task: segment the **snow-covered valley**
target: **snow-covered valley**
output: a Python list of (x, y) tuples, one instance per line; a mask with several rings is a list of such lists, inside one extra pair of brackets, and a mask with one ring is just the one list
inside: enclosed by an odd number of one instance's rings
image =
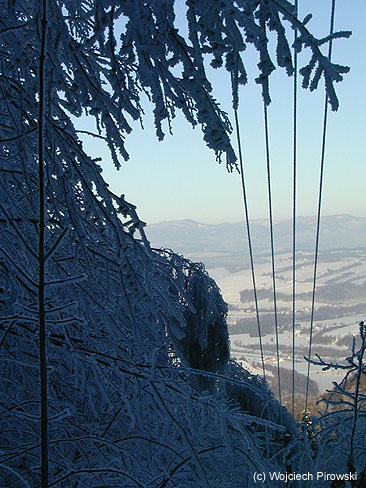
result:
[[(346, 215), (338, 215), (323, 218), (317, 272), (313, 332), (312, 355), (318, 354), (325, 360), (341, 363), (351, 350), (352, 338), (358, 336), (358, 323), (366, 318), (366, 251), (364, 247), (366, 220)], [(229, 307), (228, 319), (232, 356), (245, 364), (254, 372), (261, 373), (262, 369), (252, 282), (244, 224), (228, 224), (208, 225), (188, 220), (154, 224), (147, 227), (147, 233), (154, 246), (169, 247), (195, 261), (202, 261), (212, 278), (217, 282)], [(314, 272), (314, 254), (315, 218), (298, 218), (295, 286), (296, 292), (295, 310), (295, 367), (297, 372), (307, 374), (308, 364), (303, 357), (309, 355), (309, 343)], [(275, 223), (275, 260), (279, 350), (281, 368), (292, 369), (293, 324), (292, 309), (293, 277), (291, 243), (291, 221)], [(251, 222), (258, 303), (265, 367), (277, 367), (276, 339), (274, 313), (272, 267), (268, 242), (268, 222), (261, 220)], [(319, 393), (332, 386), (332, 381), (339, 380), (341, 374), (334, 370), (326, 371), (311, 365), (311, 378), (318, 384)]]
[[(313, 332), (312, 359), (317, 352), (325, 361), (340, 362), (349, 355), (352, 338), (358, 336), (358, 323), (366, 317), (366, 292), (362, 300), (362, 293), (366, 291), (366, 253), (360, 249), (351, 251), (329, 251), (318, 265)], [(231, 341), (231, 353), (237, 359), (260, 367), (261, 358), (255, 309), (251, 270), (247, 269), (232, 274), (223, 267), (207, 270), (218, 284), (229, 307), (228, 321)], [(296, 257), (295, 345), (295, 367), (297, 372), (307, 374), (308, 363), (303, 356), (308, 356), (311, 319), (312, 294), (314, 266), (311, 254), (307, 252), (299, 252)], [(293, 344), (292, 293), (293, 289), (292, 274), (292, 258), (290, 253), (281, 253), (276, 256), (276, 280), (279, 354), (281, 368), (291, 369), (293, 358), (292, 348)], [(264, 318), (265, 328), (261, 328), (264, 360), (265, 364), (277, 364), (273, 292), (273, 282), (269, 255), (264, 262), (255, 267), (258, 296), (259, 319)], [(332, 370), (324, 371), (319, 367), (311, 366), (311, 378), (317, 383), (320, 393), (332, 386), (332, 382), (340, 379), (342, 372)], [(269, 322), (273, 324), (272, 330), (267, 326)], [(354, 290), (353, 294), (346, 291)]]

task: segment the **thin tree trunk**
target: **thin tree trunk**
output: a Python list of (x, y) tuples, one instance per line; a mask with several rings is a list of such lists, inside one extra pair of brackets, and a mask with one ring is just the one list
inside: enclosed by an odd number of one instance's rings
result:
[(41, 488), (47, 488), (48, 484), (48, 425), (47, 384), (47, 364), (46, 341), (45, 297), (45, 206), (44, 158), (44, 131), (45, 109), (45, 69), (46, 47), (46, 30), (47, 26), (46, 17), (46, 0), (42, 0), (40, 13), (41, 17), (41, 49), (39, 63), (39, 102), (38, 125), (38, 152), (39, 160), (38, 164), (39, 186), (39, 269), (38, 296), (39, 328), (39, 348), (40, 370), (41, 406)]

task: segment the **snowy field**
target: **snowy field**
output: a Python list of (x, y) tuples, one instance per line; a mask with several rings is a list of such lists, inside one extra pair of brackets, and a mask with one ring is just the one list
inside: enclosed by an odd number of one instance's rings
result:
[[(341, 362), (350, 352), (349, 347), (339, 344), (339, 339), (358, 335), (358, 325), (361, 320), (366, 319), (366, 294), (362, 300), (362, 286), (366, 284), (366, 259), (364, 251), (333, 251), (319, 258), (317, 274), (317, 291), (315, 303), (315, 318), (313, 326), (313, 337), (320, 339), (314, 341), (312, 348), (312, 358), (317, 351), (325, 360)], [(240, 321), (252, 319), (251, 325), (256, 317), (254, 303), (254, 299), (245, 303), (240, 300), (242, 290), (247, 290), (247, 297), (252, 289), (252, 277), (249, 269), (233, 273), (222, 267), (207, 270), (218, 284), (229, 307), (228, 323), (231, 330), (230, 336), (232, 357), (253, 365), (259, 365), (260, 361), (259, 339), (253, 333), (235, 333), (236, 325)], [(303, 356), (308, 354), (310, 320), (304, 320), (305, 315), (310, 317), (313, 276), (313, 259), (311, 253), (299, 252), (296, 258), (296, 294), (304, 294), (296, 299), (295, 356), (295, 369), (300, 373), (306, 374), (308, 365)], [(290, 252), (276, 255), (276, 289), (282, 299), (276, 300), (280, 318), (287, 317), (287, 322), (292, 322), (292, 258)], [(273, 295), (270, 257), (266, 262), (255, 266), (257, 291), (267, 290), (267, 296), (258, 300), (259, 314), (273, 314)], [(280, 367), (292, 369), (292, 324), (279, 330)], [(333, 370), (325, 372), (318, 367), (311, 365), (311, 377), (317, 384), (321, 392), (332, 387), (332, 381), (339, 381), (343, 375)], [(262, 337), (265, 364), (278, 364), (274, 348), (276, 344), (274, 324), (273, 331)], [(352, 285), (355, 289), (355, 296), (351, 292), (342, 297)], [(335, 298), (334, 293), (341, 293), (339, 301)], [(254, 372), (260, 373), (260, 369), (255, 368)]]

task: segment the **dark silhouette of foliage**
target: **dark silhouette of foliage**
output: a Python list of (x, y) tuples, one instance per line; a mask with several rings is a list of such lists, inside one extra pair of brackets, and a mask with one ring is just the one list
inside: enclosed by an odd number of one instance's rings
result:
[[(101, 176), (101, 166), (84, 152), (73, 121), (82, 115), (94, 117), (97, 132), (91, 134), (107, 143), (116, 167), (120, 165), (119, 156), (128, 159), (124, 141), (133, 121), (142, 120), (141, 93), (146, 93), (152, 100), (157, 136), (163, 138), (163, 121), (170, 123), (178, 109), (192, 125), (201, 125), (207, 145), (220, 157), (225, 153), (228, 170), (236, 168), (236, 159), (230, 140), (231, 122), (213, 98), (203, 61), (207, 53), (215, 67), (223, 64), (232, 77), (233, 104), (237, 103), (238, 86), (247, 82), (241, 57), (246, 43), (253, 43), (260, 55), (258, 83), (263, 86), (263, 96), (269, 104), (268, 78), (274, 67), (267, 44), (266, 25), (277, 34), (277, 64), (292, 73), (291, 53), (282, 24), (285, 20), (298, 29), (297, 49), (309, 47), (312, 61), (303, 70), (304, 82), (314, 89), (323, 75), (332, 108), (338, 107), (333, 85), (348, 69), (328, 62), (319, 47), (330, 39), (316, 39), (296, 17), (291, 4), (285, 0), (264, 2), (203, 1), (187, 2), (187, 39), (175, 29), (174, 1), (60, 0), (0, 0), (0, 353), (0, 485), (13, 487), (94, 486), (213, 488), (236, 484), (253, 484), (253, 472), (283, 466), (291, 450), (290, 444), (274, 458), (265, 433), (297, 429), (293, 424), (279, 426), (278, 419), (285, 415), (272, 397), (266, 419), (262, 414), (265, 405), (251, 401), (244, 391), (255, 386), (255, 398), (271, 398), (265, 385), (227, 363), (228, 345), (225, 318), (227, 310), (218, 289), (199, 265), (189, 265), (179, 255), (166, 256), (151, 249), (133, 205), (111, 192)], [(205, 395), (190, 379), (202, 370), (215, 378), (215, 394)], [(253, 415), (245, 414), (232, 403), (235, 396), (253, 410)], [(241, 385), (238, 392), (225, 395), (227, 382)], [(173, 351), (186, 350), (180, 362)], [(331, 38), (349, 35), (336, 32)], [(197, 373), (189, 362), (201, 368)]]

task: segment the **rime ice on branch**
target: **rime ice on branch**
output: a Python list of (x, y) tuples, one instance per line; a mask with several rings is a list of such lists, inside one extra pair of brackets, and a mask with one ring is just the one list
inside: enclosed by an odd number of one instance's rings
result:
[[(332, 87), (347, 69), (324, 62), (320, 49), (322, 42), (312, 37), (304, 23), (295, 18), (291, 4), (285, 1), (187, 1), (188, 38), (181, 36), (175, 25), (174, 1), (50, 0), (1, 0), (0, 5), (0, 232), (0, 484), (6, 486), (39, 486), (45, 463), (40, 464), (39, 307), (41, 260), (44, 267), (44, 310), (47, 386), (49, 486), (93, 486), (97, 484), (142, 487), (221, 487), (251, 481), (253, 472), (281, 468), (298, 448), (293, 436), (297, 429), (288, 417), (284, 426), (278, 423), (280, 408), (264, 383), (227, 360), (227, 344), (214, 343), (215, 357), (207, 357), (209, 327), (215, 328), (215, 337), (226, 341), (225, 308), (217, 288), (198, 265), (191, 265), (178, 256), (151, 250), (134, 206), (110, 192), (99, 167), (83, 150), (71, 117), (86, 113), (96, 118), (97, 136), (106, 140), (117, 168), (120, 154), (126, 160), (125, 137), (132, 129), (132, 122), (143, 117), (139, 96), (144, 92), (152, 99), (158, 139), (163, 137), (163, 120), (170, 122), (179, 108), (192, 125), (201, 124), (206, 143), (219, 156), (225, 153), (229, 171), (235, 167), (236, 158), (230, 142), (231, 122), (213, 98), (203, 59), (208, 55), (214, 67), (224, 66), (232, 75), (234, 104), (238, 103), (238, 86), (247, 82), (243, 60), (246, 43), (253, 43), (260, 55), (258, 81), (263, 87), (263, 97), (269, 103), (268, 78), (276, 63), (292, 74), (291, 54), (282, 24), (283, 20), (298, 28), (297, 49), (309, 47), (312, 57), (304, 79), (311, 80), (312, 89), (324, 75), (332, 107), (336, 108)], [(194, 371), (180, 354), (185, 350), (190, 325), (202, 352), (198, 366), (207, 371)], [(270, 59), (264, 27), (277, 31), (277, 60)], [(211, 395), (203, 391), (192, 378), (208, 376)], [(193, 309), (197, 304), (208, 306), (198, 321)], [(253, 415), (243, 412), (239, 405), (256, 405)], [(40, 226), (44, 235), (44, 252), (40, 259)], [(42, 69), (42, 94), (40, 90), (40, 65)]]

